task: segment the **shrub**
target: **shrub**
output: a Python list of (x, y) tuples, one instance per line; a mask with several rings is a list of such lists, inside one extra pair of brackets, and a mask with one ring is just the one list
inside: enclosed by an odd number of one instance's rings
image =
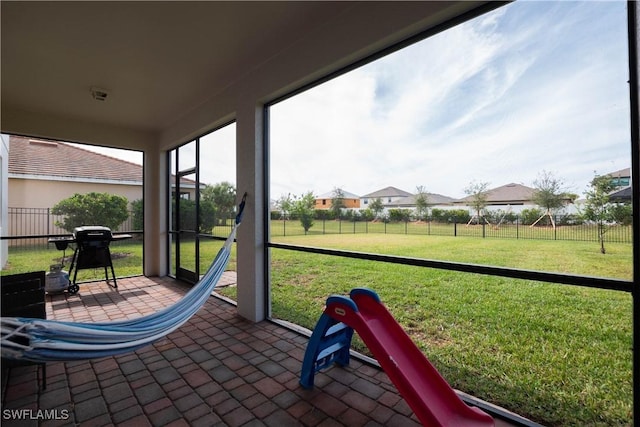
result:
[(375, 214), (371, 209), (367, 208), (367, 209), (362, 210), (359, 212), (360, 218), (363, 221), (371, 221), (375, 218)]
[(143, 199), (139, 199), (131, 202), (131, 206), (133, 223), (133, 230), (144, 230), (143, 203)]
[(127, 199), (123, 196), (104, 193), (90, 192), (92, 193), (82, 194), (77, 193), (72, 196), (57, 203), (52, 209), (52, 214), (57, 215), (63, 215), (65, 218), (61, 221), (56, 221), (56, 225), (71, 233), (77, 227), (91, 225), (99, 225), (114, 229), (128, 219), (129, 215), (127, 208), (128, 203)]
[(412, 213), (412, 211), (408, 209), (389, 209), (388, 214), (389, 212), (389, 217), (390, 221), (395, 222), (406, 222), (410, 220)]
[(434, 221), (438, 222), (447, 223), (467, 223), (471, 218), (468, 211), (463, 209), (446, 210), (437, 208), (433, 208), (431, 212), (432, 217)]
[(521, 221), (523, 225), (531, 225), (536, 221), (542, 216), (544, 212), (542, 210), (534, 208), (529, 209), (525, 209), (521, 211), (520, 215)]

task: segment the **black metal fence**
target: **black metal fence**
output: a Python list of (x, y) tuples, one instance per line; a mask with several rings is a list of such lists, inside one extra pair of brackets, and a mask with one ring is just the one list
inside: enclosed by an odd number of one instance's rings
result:
[[(557, 240), (576, 241), (589, 241), (598, 242), (600, 231), (598, 225), (591, 223), (571, 224), (559, 216), (555, 218), (556, 226), (523, 224), (519, 218), (507, 224), (493, 224), (489, 223), (473, 224), (451, 222), (419, 221), (386, 222), (380, 221), (358, 221), (338, 219), (315, 219), (312, 227), (305, 231), (298, 219), (271, 220), (271, 237), (284, 236), (330, 234), (354, 234), (373, 233), (467, 237), (517, 239)], [(604, 241), (612, 243), (632, 243), (632, 225), (605, 225)]]
[[(315, 219), (312, 227), (306, 232), (298, 219), (278, 220), (271, 220), (271, 237), (284, 236), (330, 234), (361, 234), (366, 233), (401, 234), (489, 238), (590, 241), (599, 242), (599, 230), (597, 225), (588, 223), (572, 224), (561, 216), (556, 216), (555, 222), (558, 226), (542, 225), (533, 226), (524, 224), (519, 217), (508, 223), (494, 224), (488, 223), (472, 224), (453, 222), (419, 221), (386, 222), (380, 221), (355, 221), (351, 219)], [(62, 220), (62, 216), (52, 214), (49, 208), (8, 208), (8, 232), (3, 235), (3, 239), (9, 241), (9, 246), (46, 245), (47, 237), (70, 234), (55, 223)], [(632, 227), (621, 225), (606, 225), (605, 241), (613, 243), (632, 243)], [(130, 232), (135, 231), (133, 227), (133, 216), (131, 211), (129, 218), (112, 232)], [(229, 227), (214, 227), (213, 235), (226, 235)]]
[[(8, 207), (8, 217), (7, 232), (3, 233), (3, 239), (8, 240), (10, 246), (14, 246), (37, 245), (41, 244), (46, 245), (48, 237), (71, 234), (69, 232), (56, 225), (56, 223), (63, 220), (63, 215), (53, 215), (50, 208), (24, 208)], [(134, 231), (133, 224), (133, 213), (130, 211), (128, 219), (112, 232), (129, 232)]]

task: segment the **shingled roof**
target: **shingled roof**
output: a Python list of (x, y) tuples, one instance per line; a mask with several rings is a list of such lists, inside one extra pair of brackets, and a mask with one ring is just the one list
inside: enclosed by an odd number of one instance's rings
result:
[[(511, 183), (492, 189), (486, 191), (486, 201), (490, 204), (513, 203), (518, 203), (531, 202), (535, 191), (533, 188), (522, 185), (522, 184)], [(474, 196), (467, 196), (467, 197), (460, 199), (459, 202), (469, 202), (473, 200)]]
[(390, 186), (385, 188), (384, 188), (362, 196), (366, 198), (399, 197), (407, 197), (412, 195), (412, 194), (403, 190), (399, 189), (395, 187)]
[(141, 165), (94, 152), (61, 142), (33, 139), (11, 135), (9, 147), (8, 173), (16, 175), (23, 175), (66, 178), (71, 179), (93, 179), (114, 181), (143, 182), (143, 169)]
[[(425, 193), (427, 200), (428, 205), (445, 205), (453, 203), (456, 199), (444, 195), (433, 193)], [(411, 195), (398, 201), (398, 204), (401, 205), (415, 206), (417, 204), (416, 199), (419, 195)]]
[[(332, 191), (316, 196), (316, 199), (330, 199), (334, 198), (336, 194), (336, 190), (332, 190)], [(341, 189), (337, 189), (343, 192), (342, 193), (343, 198), (348, 199), (358, 199), (361, 197), (353, 193)]]

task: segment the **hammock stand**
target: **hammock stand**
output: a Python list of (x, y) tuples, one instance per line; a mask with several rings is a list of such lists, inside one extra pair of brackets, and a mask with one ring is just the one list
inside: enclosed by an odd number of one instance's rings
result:
[(1, 346), (1, 354), (3, 358), (35, 362), (69, 361), (90, 359), (127, 353), (147, 345), (163, 337), (177, 329), (191, 318), (208, 299), (226, 268), (229, 259), (237, 228), (241, 222), (247, 194), (245, 193), (239, 206), (235, 222), (229, 235), (207, 271), (200, 280), (182, 299), (171, 306), (149, 315), (129, 320), (95, 323), (68, 322), (31, 318), (13, 317), (4, 317), (0, 318)]

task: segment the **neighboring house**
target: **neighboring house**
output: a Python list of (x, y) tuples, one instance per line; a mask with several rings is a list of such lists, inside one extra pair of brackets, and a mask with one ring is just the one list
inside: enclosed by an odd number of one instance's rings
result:
[[(382, 202), (384, 211), (391, 209), (408, 209), (415, 210), (417, 205), (416, 202), (417, 194), (413, 194), (391, 186), (368, 194), (361, 198), (363, 208), (367, 208), (372, 201), (379, 198)], [(434, 208), (451, 209), (456, 199), (436, 193), (426, 193), (428, 208)]]
[(103, 192), (125, 196), (130, 202), (142, 198), (143, 166), (87, 150), (66, 143), (11, 136), (9, 144), (8, 187), (8, 206), (16, 208), (50, 208), (59, 202), (77, 193)]
[(631, 180), (631, 172), (630, 168), (627, 168), (606, 174), (613, 178), (613, 184), (617, 187), (625, 187), (630, 186)]
[[(332, 200), (336, 197), (336, 190), (317, 196), (315, 200), (315, 209), (322, 210), (326, 210), (331, 209), (332, 204)], [(360, 197), (352, 193), (339, 189), (337, 190), (342, 192), (344, 208), (349, 209), (360, 209)]]
[[(518, 213), (525, 209), (534, 208), (538, 206), (533, 202), (533, 196), (535, 189), (521, 184), (511, 183), (502, 186), (487, 190), (486, 195), (486, 209), (493, 210), (506, 210), (514, 213)], [(468, 207), (470, 211), (474, 211), (470, 204), (475, 198), (471, 195), (455, 201), (456, 205)]]
[(361, 208), (368, 208), (371, 202), (379, 198), (385, 208), (394, 208), (399, 207), (399, 203), (408, 197), (413, 195), (413, 194), (395, 187), (391, 186), (384, 188), (365, 195), (361, 197)]
[(621, 203), (631, 203), (632, 198), (631, 177), (630, 178), (631, 172), (630, 168), (626, 168), (618, 171), (612, 172), (607, 175), (613, 178), (613, 183), (617, 188), (614, 192), (610, 193), (609, 197), (612, 202)]
[[(439, 208), (451, 208), (456, 199), (446, 196), (434, 193), (425, 193), (427, 204), (430, 208), (436, 207)], [(416, 199), (419, 195), (410, 195), (396, 202), (397, 207), (404, 208), (415, 209), (417, 205), (416, 203)]]
[[(611, 177), (616, 189), (609, 194), (609, 201), (616, 203), (631, 203), (632, 199), (631, 174), (630, 168), (626, 168), (606, 174), (604, 175)], [(576, 200), (575, 203), (578, 212), (581, 212), (587, 200), (583, 198), (582, 199)]]
[[(122, 195), (130, 202), (143, 198), (143, 166), (91, 151), (63, 142), (4, 135), (3, 140), (8, 138), (7, 193), (7, 206), (11, 208), (46, 209), (77, 193), (82, 194), (94, 192)], [(43, 223), (38, 222), (37, 229), (18, 218), (9, 218), (4, 224), (8, 224), (7, 229), (2, 229), (3, 235), (47, 234), (49, 220)], [(186, 198), (195, 199), (195, 183), (191, 180), (182, 179), (181, 190)]]
[(619, 189), (609, 194), (609, 200), (616, 203), (631, 203), (632, 199), (632, 189), (630, 185), (621, 189)]

